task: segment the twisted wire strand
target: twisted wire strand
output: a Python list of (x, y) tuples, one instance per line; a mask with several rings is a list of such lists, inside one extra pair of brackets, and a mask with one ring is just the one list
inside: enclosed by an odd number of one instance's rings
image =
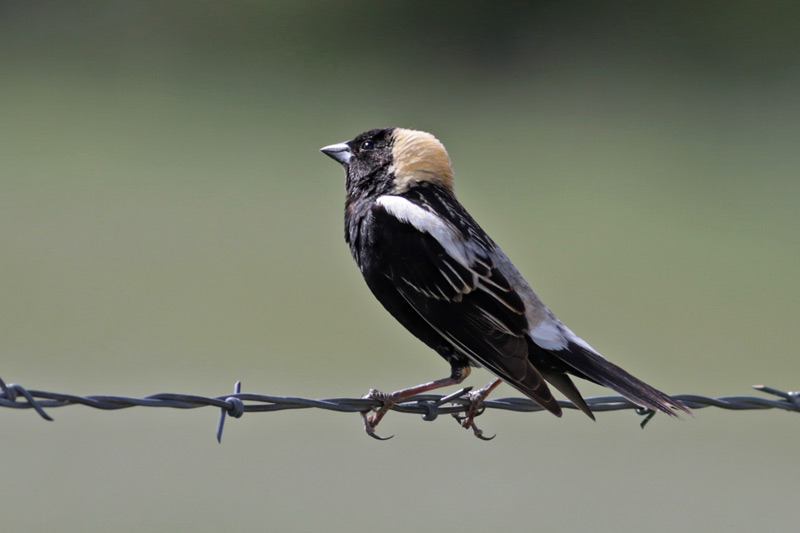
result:
[[(365, 412), (381, 406), (378, 400), (361, 398), (338, 398), (316, 399), (267, 395), (241, 392), (241, 382), (236, 382), (234, 394), (212, 397), (171, 393), (160, 393), (141, 398), (107, 395), (94, 395), (84, 396), (28, 389), (13, 383), (7, 384), (0, 378), (0, 407), (16, 409), (33, 409), (45, 420), (53, 421), (45, 409), (72, 405), (80, 405), (103, 410), (115, 410), (136, 407), (155, 407), (179, 409), (193, 409), (203, 407), (215, 407), (221, 410), (216, 434), (220, 441), (226, 415), (238, 418), (247, 412), (268, 412), (313, 408), (346, 413)], [(758, 410), (777, 409), (800, 412), (800, 392), (787, 392), (762, 385), (752, 387), (779, 399), (745, 396), (708, 397), (699, 395), (685, 394), (672, 396), (691, 409), (714, 407), (731, 410)], [(424, 394), (411, 397), (391, 407), (393, 411), (422, 415), (423, 420), (431, 421), (443, 414), (459, 415), (466, 412), (471, 403), (466, 394), (472, 387), (467, 387), (447, 395)], [(585, 399), (593, 411), (601, 412), (632, 409), (643, 416), (642, 428), (656, 412), (639, 407), (621, 396), (599, 396)], [(483, 409), (497, 409), (519, 412), (537, 412), (545, 410), (531, 399), (510, 397), (484, 400)], [(577, 409), (570, 401), (560, 400), (559, 405), (566, 409)]]

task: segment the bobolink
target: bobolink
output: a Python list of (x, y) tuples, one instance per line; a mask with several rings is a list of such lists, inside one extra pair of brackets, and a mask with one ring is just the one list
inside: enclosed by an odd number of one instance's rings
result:
[(373, 390), (366, 396), (382, 400), (384, 406), (371, 416), (364, 415), (365, 430), (375, 438), (375, 427), (390, 406), (412, 395), (463, 382), (473, 366), (484, 366), (499, 377), (471, 395), (472, 406), (460, 423), (480, 437), (482, 433), (475, 425), (474, 418), (481, 401), (503, 380), (558, 417), (562, 411), (547, 384), (554, 386), (590, 418), (595, 417), (568, 374), (609, 387), (639, 406), (675, 415), (676, 410), (690, 412), (685, 406), (606, 360), (596, 350), (561, 323), (537, 296), (513, 264), (456, 199), (453, 189), (453, 169), (445, 148), (432, 134), (400, 128), (367, 130), (350, 141), (325, 147), (320, 150), (343, 165), (346, 175), (345, 238), (369, 288), (389, 313), (414, 335), (438, 353), (451, 365), (450, 377), (387, 394)]

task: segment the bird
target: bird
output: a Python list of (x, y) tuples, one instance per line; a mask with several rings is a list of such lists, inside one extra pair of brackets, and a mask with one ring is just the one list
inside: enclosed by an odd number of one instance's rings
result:
[(471, 367), (484, 367), (497, 377), (477, 391), (469, 391), (470, 405), (464, 417), (457, 417), (463, 427), (471, 429), (478, 438), (488, 439), (474, 423), (482, 402), (500, 383), (505, 382), (559, 418), (563, 413), (549, 386), (554, 387), (592, 420), (596, 419), (570, 376), (580, 378), (612, 389), (637, 406), (673, 416), (691, 411), (677, 400), (651, 386), (612, 363), (560, 321), (540, 299), (500, 247), (488, 235), (455, 197), (453, 165), (443, 144), (431, 133), (398, 127), (367, 130), (348, 141), (323, 147), (319, 150), (342, 165), (345, 171), (344, 237), (369, 289), (381, 304), (406, 329), (450, 364), (450, 376), (390, 393), (373, 389), (364, 397), (378, 400), (382, 406), (369, 415), (361, 413), (367, 435), (383, 440), (374, 429), (392, 406), (414, 395), (461, 383), (470, 373)]

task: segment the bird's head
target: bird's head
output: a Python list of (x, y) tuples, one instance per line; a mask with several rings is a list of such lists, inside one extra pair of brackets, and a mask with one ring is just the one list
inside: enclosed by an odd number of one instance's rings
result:
[(452, 191), (453, 183), (453, 172), (450, 159), (442, 143), (429, 133), (401, 128), (383, 128), (366, 131), (349, 141), (324, 147), (321, 151), (339, 162), (344, 166), (347, 178), (347, 192), (350, 197), (375, 196), (386, 194), (400, 194), (420, 184), (427, 183), (438, 185)]

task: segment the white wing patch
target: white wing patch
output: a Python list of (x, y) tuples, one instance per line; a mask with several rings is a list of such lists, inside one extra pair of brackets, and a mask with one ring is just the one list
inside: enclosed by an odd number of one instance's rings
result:
[(576, 344), (602, 358), (602, 355), (555, 317), (551, 315), (548, 320), (544, 320), (529, 330), (529, 334), (534, 342), (539, 346), (548, 350), (561, 350), (567, 348), (569, 342)]
[(561, 324), (561, 327), (565, 330), (566, 335), (571, 341), (580, 346), (592, 352), (598, 356), (602, 357), (602, 355), (584, 340), (578, 336), (570, 329), (565, 325)]
[(544, 320), (529, 330), (529, 334), (534, 342), (541, 347), (547, 350), (560, 350), (566, 348), (568, 343), (557, 319)]
[(387, 212), (401, 221), (412, 225), (418, 230), (429, 234), (438, 241), (447, 253), (465, 267), (470, 268), (475, 255), (468, 249), (460, 232), (444, 219), (404, 198), (391, 195), (379, 196), (376, 202), (384, 208)]

